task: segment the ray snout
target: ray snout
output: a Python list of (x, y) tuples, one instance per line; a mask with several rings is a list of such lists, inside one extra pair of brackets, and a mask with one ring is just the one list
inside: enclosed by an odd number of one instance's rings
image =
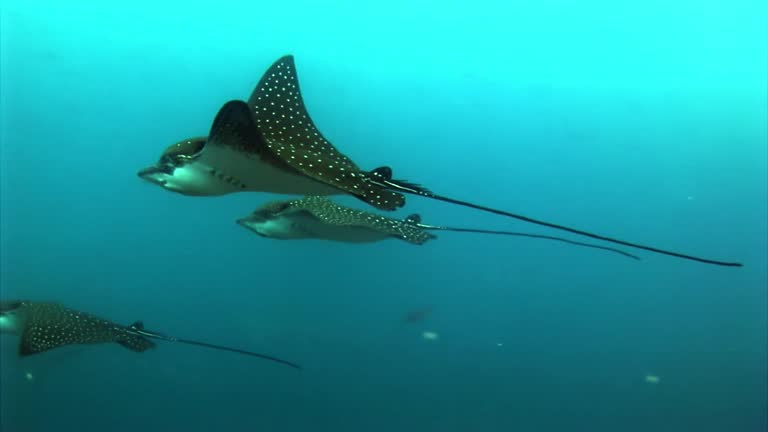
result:
[(268, 237), (262, 230), (263, 225), (269, 220), (259, 216), (254, 215), (250, 215), (247, 217), (241, 218), (236, 220), (236, 223), (242, 227), (262, 237)]
[(19, 318), (17, 314), (10, 312), (4, 312), (0, 314), (0, 333), (13, 334), (19, 334), (22, 329), (21, 323), (19, 322)]
[(143, 169), (137, 172), (138, 177), (148, 181), (155, 184), (162, 185), (165, 183), (164, 177), (167, 176), (167, 172), (161, 167), (154, 165)]
[(260, 217), (251, 215), (249, 216), (237, 219), (236, 222), (237, 224), (250, 229), (255, 226), (259, 224), (267, 222), (267, 219)]

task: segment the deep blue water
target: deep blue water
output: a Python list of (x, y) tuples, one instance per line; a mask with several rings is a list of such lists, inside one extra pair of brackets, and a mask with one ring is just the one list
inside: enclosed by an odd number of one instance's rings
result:
[[(303, 372), (231, 354), (166, 343), (140, 355), (114, 345), (66, 347), (23, 359), (16, 356), (18, 338), (4, 334), (0, 340), (0, 431), (462, 431), (766, 431), (767, 421), (768, 102), (768, 6), (758, 1), (537, 2), (284, 2), (114, 2), (9, 0), (0, 5), (0, 191), (1, 299), (53, 300), (127, 324), (140, 318), (151, 329), (277, 355), (303, 364)], [(420, 248), (394, 240), (365, 246), (317, 242), (282, 242), (256, 237), (233, 222), (276, 195), (250, 193), (203, 199), (172, 194), (137, 178), (136, 171), (154, 162), (167, 145), (186, 137), (206, 134), (217, 109), (229, 99), (246, 99), (263, 72), (278, 56), (293, 53), (309, 112), (325, 136), (365, 169), (390, 164), (397, 177), (419, 182), (440, 193), (608, 235), (717, 259), (743, 261), (745, 268), (715, 267), (642, 252), (639, 262), (608, 253), (539, 240), (447, 233)], [(412, 196), (396, 216), (419, 212), (427, 223), (556, 234), (546, 229)], [(403, 323), (407, 312), (431, 309), (423, 322)], [(423, 338), (425, 330), (439, 334), (437, 341)], [(338, 201), (370, 210), (352, 198)]]

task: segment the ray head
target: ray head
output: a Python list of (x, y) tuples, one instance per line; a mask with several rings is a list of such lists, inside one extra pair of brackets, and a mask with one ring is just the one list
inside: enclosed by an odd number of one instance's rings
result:
[(199, 195), (202, 186), (199, 177), (204, 174), (193, 164), (201, 155), (208, 137), (195, 137), (182, 140), (171, 145), (166, 148), (156, 163), (139, 171), (137, 175), (144, 180), (168, 190), (189, 195)]
[(297, 222), (296, 215), (285, 214), (291, 210), (291, 201), (274, 201), (266, 204), (253, 211), (250, 215), (236, 220), (237, 224), (262, 237), (276, 239), (292, 239), (309, 238), (313, 237), (302, 228), (301, 224)]
[(26, 303), (23, 301), (0, 301), (0, 333), (13, 334), (20, 335), (23, 329), (23, 309)]

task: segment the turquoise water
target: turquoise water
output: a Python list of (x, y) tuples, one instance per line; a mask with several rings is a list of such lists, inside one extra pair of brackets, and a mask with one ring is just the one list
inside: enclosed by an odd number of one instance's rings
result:
[[(767, 430), (768, 143), (768, 6), (758, 1), (545, 2), (232, 2), (71, 2), (9, 0), (0, 5), (0, 247), (0, 298), (56, 301), (127, 324), (140, 319), (151, 329), (277, 355), (302, 364), (302, 372), (249, 358), (166, 342), (141, 355), (114, 345), (66, 347), (23, 359), (16, 355), (18, 338), (0, 337), (0, 431), (462, 431), (763, 431)], [(711, 258), (744, 262), (744, 268), (715, 267), (637, 251), (640, 261), (539, 240), (447, 233), (420, 248), (394, 240), (365, 246), (315, 242), (279, 242), (257, 237), (233, 222), (277, 195), (249, 193), (203, 198), (172, 194), (137, 178), (136, 171), (154, 162), (167, 144), (205, 133), (224, 101), (246, 98), (268, 65), (286, 53), (294, 54), (306, 105), (323, 134), (363, 168), (392, 165), (396, 177), (415, 181), (443, 194), (603, 234)], [(411, 196), (397, 217), (419, 212), (427, 223), (563, 235), (533, 225)], [(430, 310), (420, 322), (403, 321), (407, 313)], [(373, 211), (352, 198), (340, 202)]]

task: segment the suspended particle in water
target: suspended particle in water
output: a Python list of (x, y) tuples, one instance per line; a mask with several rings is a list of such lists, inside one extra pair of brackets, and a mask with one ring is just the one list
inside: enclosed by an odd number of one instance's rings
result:
[(646, 375), (644, 379), (646, 383), (653, 384), (658, 384), (660, 381), (660, 377), (659, 377), (655, 375), (649, 375), (651, 374), (647, 375)]

